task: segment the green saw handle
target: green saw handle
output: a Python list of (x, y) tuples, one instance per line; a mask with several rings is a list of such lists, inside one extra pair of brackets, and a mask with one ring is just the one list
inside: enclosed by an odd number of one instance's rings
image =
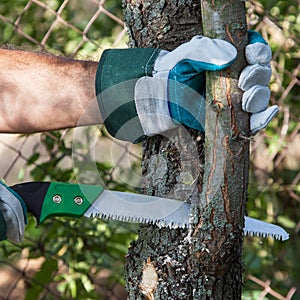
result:
[(78, 218), (82, 216), (85, 212), (104, 190), (104, 187), (96, 185), (76, 184), (53, 182), (29, 182), (16, 185), (9, 187), (14, 191), (21, 196), (27, 206), (27, 210), (33, 214), (39, 224), (47, 218), (51, 216), (68, 216)]

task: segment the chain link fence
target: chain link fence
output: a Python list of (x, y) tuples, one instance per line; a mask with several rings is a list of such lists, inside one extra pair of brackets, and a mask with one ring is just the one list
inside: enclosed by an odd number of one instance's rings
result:
[[(47, 221), (43, 226), (36, 227), (33, 219), (29, 218), (25, 241), (21, 246), (7, 242), (3, 243), (0, 261), (0, 299), (99, 299), (100, 295), (105, 299), (126, 299), (126, 294), (122, 285), (122, 268), (125, 259), (120, 259), (125, 253), (136, 229), (134, 225), (122, 226), (118, 223), (93, 222), (75, 221), (64, 219)], [(292, 220), (282, 219), (279, 212), (285, 207), (299, 208), (300, 201), (299, 184), (300, 177), (299, 166), (300, 157), (299, 118), (299, 72), (300, 68), (299, 41), (299, 4), (292, 5), (287, 19), (281, 17), (280, 5), (271, 7), (269, 11), (257, 1), (248, 2), (248, 19), (250, 26), (261, 32), (275, 50), (272, 63), (273, 73), (271, 84), (272, 93), (271, 102), (280, 106), (280, 114), (267, 131), (255, 137), (255, 142), (252, 146), (252, 172), (260, 181), (255, 188), (254, 194), (250, 192), (250, 198), (255, 199), (255, 205), (265, 209), (268, 213), (268, 221), (275, 221), (288, 226), (294, 244), (300, 229), (300, 213), (292, 215)], [(137, 146), (113, 140), (106, 134), (105, 129), (96, 127), (78, 129), (74, 142), (74, 130), (68, 129), (63, 131), (29, 135), (0, 135), (0, 149), (3, 158), (0, 164), (1, 176), (10, 185), (28, 180), (48, 180), (71, 181), (77, 179), (91, 182), (94, 173), (99, 171), (104, 182), (109, 188), (129, 190), (137, 186), (140, 179), (139, 163), (141, 158), (141, 149)], [(75, 58), (98, 60), (104, 48), (126, 47), (127, 35), (123, 20), (120, 0), (110, 1), (43, 0), (7, 1), (0, 2), (0, 40), (2, 47), (19, 48), (31, 51), (44, 51)], [(282, 289), (278, 283), (273, 287), (270, 280), (256, 272), (246, 275), (244, 280), (247, 290), (244, 295), (244, 299), (294, 299), (297, 291), (295, 281), (289, 278), (289, 265), (285, 266), (280, 265), (280, 271), (273, 268), (286, 284)], [(266, 182), (273, 191), (285, 198), (280, 208), (271, 205), (267, 207), (258, 200), (258, 193), (262, 193)], [(264, 252), (263, 246), (254, 239), (249, 239), (245, 245), (254, 253)], [(84, 158), (85, 168), (74, 166), (70, 152), (79, 159)], [(282, 255), (291, 255), (288, 264), (296, 257), (284, 249), (284, 244), (280, 249)], [(288, 169), (290, 173), (285, 181), (277, 174)], [(96, 157), (87, 145), (97, 143)], [(297, 30), (291, 29), (291, 24), (295, 24)], [(79, 255), (86, 250), (85, 257)], [(282, 293), (276, 291), (278, 286)]]

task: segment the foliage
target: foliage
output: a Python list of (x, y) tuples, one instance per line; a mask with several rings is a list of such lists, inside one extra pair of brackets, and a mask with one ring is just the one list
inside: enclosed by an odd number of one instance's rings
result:
[[(76, 52), (77, 55), (91, 57), (93, 53), (98, 51), (99, 46), (107, 47), (115, 41), (117, 34), (123, 29), (119, 26), (116, 26), (116, 22), (104, 14), (100, 14), (86, 33), (85, 39), (87, 40), (79, 50), (75, 49), (83, 37), (82, 33), (85, 29), (93, 15), (97, 10), (98, 5), (96, 1), (72, 1), (66, 5), (66, 1), (58, 0), (51, 0), (41, 1), (41, 4), (35, 2), (30, 4), (28, 0), (5, 0), (0, 2), (0, 14), (7, 18), (0, 25), (0, 42), (9, 45), (41, 49), (45, 48), (45, 51), (63, 54), (68, 56)], [(122, 18), (121, 1), (113, 0), (105, 1), (105, 9), (118, 18)], [(63, 21), (57, 21), (57, 13), (61, 8), (62, 12), (59, 15)], [(51, 29), (51, 33), (48, 37), (49, 29)], [(54, 29), (50, 27), (55, 23)]]
[[(264, 133), (257, 135), (252, 146), (252, 162), (249, 192), (248, 211), (251, 216), (279, 224), (290, 232), (290, 241), (280, 242), (269, 239), (246, 238), (244, 251), (245, 265), (245, 278), (244, 299), (257, 299), (262, 289), (247, 279), (247, 275), (251, 274), (265, 280), (271, 280), (273, 289), (284, 295), (293, 286), (299, 289), (300, 267), (297, 260), (300, 251), (299, 226), (300, 215), (299, 154), (299, 115), (300, 111), (299, 96), (299, 36), (300, 28), (299, 5), (296, 0), (282, 1), (261, 0), (247, 2), (250, 27), (261, 32), (268, 41), (273, 51), (273, 76), (270, 86), (272, 91), (271, 102), (280, 106), (280, 113)], [(37, 226), (33, 218), (29, 216), (25, 241), (19, 246), (6, 241), (0, 244), (0, 265), (15, 268), (21, 259), (43, 259), (39, 270), (32, 278), (24, 277), (26, 283), (26, 299), (97, 299), (102, 291), (96, 290), (97, 280), (104, 270), (110, 270), (109, 275), (113, 282), (122, 282), (124, 259), (129, 243), (135, 236), (136, 226), (115, 222), (107, 222), (96, 220), (60, 218), (46, 220), (44, 224)], [(65, 1), (59, 0), (46, 0), (41, 2), (47, 5), (46, 9), (32, 1), (28, 9), (24, 9), (29, 2), (28, 0), (1, 0), (0, 8), (0, 43), (20, 47), (47, 51), (69, 56), (93, 58), (98, 55), (99, 48), (111, 46), (123, 28), (104, 14), (100, 14), (86, 34), (87, 40), (77, 49), (82, 39), (82, 32), (97, 9), (96, 1), (70, 1), (60, 15), (67, 24), (59, 22), (45, 41), (44, 39), (49, 29), (57, 17), (53, 11), (57, 11)], [(23, 180), (25, 174), (30, 172), (32, 180), (41, 180), (73, 182), (77, 181), (94, 184), (103, 184), (109, 188), (125, 191), (133, 191), (128, 167), (121, 167), (118, 173), (124, 173), (128, 179), (128, 183), (114, 175), (115, 165), (101, 158), (95, 161), (89, 147), (95, 136), (102, 141), (110, 142), (104, 131), (96, 128), (86, 128), (81, 138), (73, 139), (73, 130), (49, 132), (41, 135), (41, 148), (36, 149), (28, 159), (26, 168), (19, 171), (19, 179)], [(107, 0), (104, 7), (114, 15), (122, 18), (121, 1), (115, 0)], [(138, 167), (135, 161), (130, 168), (134, 173)]]
[[(253, 29), (259, 30), (270, 44), (273, 54), (272, 68), (273, 74), (270, 85), (272, 93), (271, 98), (272, 104), (278, 104), (281, 111), (265, 132), (254, 138), (256, 142), (252, 145), (252, 160), (250, 180), (248, 210), (251, 216), (277, 224), (285, 228), (291, 234), (288, 242), (280, 242), (269, 239), (245, 239), (245, 255), (246, 271), (245, 275), (252, 274), (264, 280), (271, 280), (272, 288), (285, 295), (292, 286), (297, 287), (299, 296), (300, 287), (299, 282), (300, 271), (299, 264), (296, 263), (300, 248), (299, 229), (300, 209), (299, 158), (299, 115), (300, 111), (299, 94), (300, 90), (299, 79), (299, 35), (300, 29), (299, 6), (298, 1), (252, 1), (249, 6), (249, 21)], [(246, 280), (245, 290), (253, 288), (253, 284)]]
[[(95, 291), (96, 278), (100, 275), (102, 270), (110, 270), (109, 277), (115, 282), (123, 283), (123, 267), (125, 262), (124, 258), (130, 241), (135, 238), (136, 226), (132, 224), (124, 224), (117, 222), (107, 222), (96, 219), (77, 219), (63, 218), (49, 219), (37, 227), (34, 218), (29, 216), (24, 242), (18, 247), (6, 241), (0, 245), (1, 260), (2, 264), (18, 260), (20, 251), (28, 253), (26, 259), (35, 259), (43, 257), (45, 259), (39, 270), (30, 281), (30, 285), (27, 290), (26, 299), (40, 299), (45, 293), (46, 286), (54, 283), (62, 298), (91, 299), (97, 299), (98, 295)], [(76, 160), (84, 159), (85, 168), (79, 171), (87, 172), (88, 153), (86, 145), (82, 144), (76, 150), (72, 149), (73, 137), (72, 130), (63, 133), (59, 131), (44, 134), (41, 139), (41, 143), (44, 147), (45, 151), (42, 156), (37, 152), (33, 153), (26, 163), (33, 181), (58, 181), (75, 182), (76, 176), (76, 168), (68, 167), (68, 163), (64, 160), (69, 159), (74, 151), (81, 152)], [(97, 162), (96, 166), (104, 185), (114, 189), (129, 191), (130, 187), (111, 179), (112, 165), (108, 163)], [(85, 174), (81, 174), (80, 181), (81, 183)], [(88, 137), (90, 129), (85, 133)], [(54, 296), (50, 293), (49, 299)], [(96, 183), (90, 178), (91, 183)], [(81, 165), (77, 161), (77, 166)]]
[[(28, 261), (43, 259), (38, 271), (31, 277), (27, 277), (25, 270), (19, 270), (28, 284), (26, 291), (25, 299), (51, 299), (55, 298), (66, 299), (99, 299), (99, 294), (113, 286), (112, 283), (123, 283), (123, 268), (129, 242), (135, 238), (136, 225), (95, 219), (88, 219), (52, 218), (37, 226), (33, 217), (29, 216), (24, 242), (19, 245), (15, 245), (9, 242), (3, 242), (0, 246), (1, 265), (19, 269), (15, 266), (24, 258)], [(98, 7), (96, 2), (72, 1), (62, 10), (61, 16), (65, 23), (58, 22), (46, 41), (42, 43), (49, 29), (56, 19), (55, 13), (64, 2), (59, 0), (43, 1), (41, 5), (34, 3), (28, 6), (28, 1), (14, 1), (0, 1), (0, 15), (5, 17), (0, 23), (0, 43), (31, 50), (41, 50), (67, 56), (74, 55), (81, 57), (94, 58), (103, 47), (111, 46), (123, 28), (110, 18), (103, 14), (98, 17), (86, 34), (88, 41), (76, 50), (82, 39), (82, 33)], [(97, 135), (102, 136), (102, 140), (107, 139), (104, 131), (97, 128), (87, 128), (82, 133), (82, 138), (74, 139), (74, 130), (55, 131), (42, 134), (40, 138), (40, 146), (28, 157), (26, 166), (19, 171), (18, 179), (22, 181), (28, 172), (33, 181), (50, 181), (77, 182), (104, 185), (109, 188), (124, 191), (132, 191), (131, 187), (123, 182), (114, 178), (112, 174), (116, 167), (112, 163), (103, 161), (93, 161), (90, 151), (90, 141)], [(115, 16), (121, 17), (121, 2), (112, 0), (106, 2), (105, 9)], [(105, 273), (105, 282), (98, 284), (103, 272)], [(31, 36), (31, 40), (26, 39), (26, 35)], [(119, 172), (126, 172), (121, 167)], [(101, 182), (97, 181), (101, 177)]]

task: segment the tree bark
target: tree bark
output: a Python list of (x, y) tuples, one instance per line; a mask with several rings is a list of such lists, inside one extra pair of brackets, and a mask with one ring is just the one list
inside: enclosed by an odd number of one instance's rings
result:
[[(183, 127), (168, 133), (164, 136), (159, 136), (145, 140), (143, 147), (143, 171), (145, 190), (147, 194), (177, 199), (191, 202), (193, 209), (193, 225), (189, 230), (164, 228), (160, 229), (155, 226), (140, 226), (138, 239), (132, 243), (127, 255), (126, 272), (128, 299), (239, 299), (241, 295), (241, 283), (242, 263), (241, 256), (243, 217), (248, 180), (248, 141), (241, 135), (247, 135), (248, 124), (244, 114), (240, 113), (240, 94), (237, 90), (236, 81), (239, 71), (244, 64), (243, 60), (239, 60), (234, 67), (221, 74), (209, 75), (207, 105), (205, 174), (204, 170), (204, 134)], [(200, 0), (123, 0), (125, 22), (129, 29), (131, 47), (156, 47), (171, 50), (196, 35), (202, 34), (201, 6)], [(245, 21), (233, 21), (230, 12), (240, 7), (238, 14), (246, 15), (241, 11), (243, 4), (240, 0), (226, 1), (228, 14), (223, 16), (229, 19), (224, 20), (221, 15), (217, 31), (231, 40), (241, 50), (245, 44)], [(204, 28), (208, 36), (213, 37), (212, 32), (215, 28), (209, 29), (209, 23), (214, 24), (215, 20), (209, 19), (209, 15), (202, 14), (205, 19)], [(218, 8), (218, 13), (222, 1), (215, 0), (209, 5), (203, 0), (205, 10)]]
[(194, 204), (193, 214), (195, 218), (196, 227), (192, 235), (191, 260), (194, 271), (199, 268), (200, 272), (197, 276), (201, 274), (198, 293), (194, 294), (195, 299), (203, 299), (203, 293), (208, 291), (212, 299), (240, 299), (242, 290), (242, 250), (244, 218), (248, 184), (249, 160), (249, 134), (248, 115), (241, 110), (242, 91), (238, 87), (238, 76), (245, 65), (244, 50), (247, 43), (247, 34), (246, 17), (244, 3), (239, 0), (217, 0), (213, 1), (201, 0), (203, 32), (207, 37), (224, 39), (235, 45), (238, 51), (238, 58), (232, 66), (221, 72), (208, 72), (206, 76), (206, 96), (205, 169), (203, 183), (203, 189), (199, 203)]

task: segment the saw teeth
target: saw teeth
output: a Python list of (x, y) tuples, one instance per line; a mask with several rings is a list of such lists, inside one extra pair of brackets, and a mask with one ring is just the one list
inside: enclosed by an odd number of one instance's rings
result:
[(173, 223), (173, 221), (170, 225), (171, 230), (172, 229), (176, 229), (179, 228), (179, 224)]
[(116, 215), (97, 212), (91, 212), (89, 215), (90, 218), (98, 218), (107, 221), (112, 220), (116, 220), (124, 222), (137, 223), (141, 223), (145, 224), (158, 226), (160, 228), (167, 227), (171, 229), (184, 228), (188, 228), (187, 224), (184, 223), (168, 222), (164, 220), (160, 219), (151, 219), (144, 217), (139, 217), (123, 215)]
[(178, 227), (177, 224), (175, 224), (172, 222), (168, 224), (168, 227), (171, 229), (176, 229)]
[[(142, 223), (150, 225), (154, 225), (161, 229), (161, 228), (166, 227), (170, 228), (171, 229), (177, 229), (179, 228), (186, 229), (188, 228), (188, 224), (184, 223), (168, 222), (164, 220), (160, 219), (149, 219), (149, 218), (119, 215), (115, 215), (95, 212), (91, 212), (89, 216), (91, 218), (98, 218), (103, 219), (107, 221), (112, 220), (117, 220), (125, 222), (138, 223)], [(275, 239), (284, 241), (285, 240), (289, 238), (287, 237), (288, 238), (283, 237), (283, 235), (276, 233), (256, 232), (258, 231), (247, 230), (244, 228), (243, 232), (245, 236), (249, 236), (263, 238), (271, 237)]]
[(283, 238), (278, 234), (270, 233), (266, 233), (256, 232), (244, 230), (244, 235), (249, 235), (253, 237), (266, 238), (271, 237), (278, 240), (280, 240)]

